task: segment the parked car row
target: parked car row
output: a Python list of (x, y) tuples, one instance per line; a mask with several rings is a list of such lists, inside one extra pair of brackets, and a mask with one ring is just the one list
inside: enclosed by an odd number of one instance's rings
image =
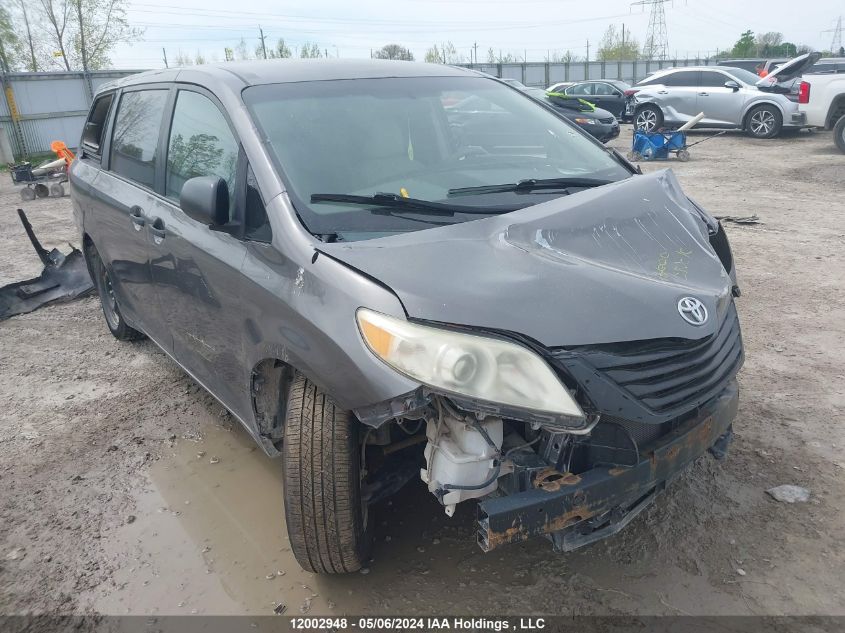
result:
[[(608, 111), (620, 120), (632, 120), (636, 128), (651, 132), (664, 128), (677, 128), (703, 112), (704, 117), (697, 127), (744, 130), (751, 137), (765, 139), (775, 137), (783, 130), (808, 127), (807, 117), (800, 107), (807, 97), (799, 78), (809, 69), (814, 68), (820, 57), (819, 53), (810, 53), (788, 60), (768, 60), (766, 77), (762, 77), (741, 66), (720, 65), (670, 68), (659, 70), (633, 86), (618, 80), (594, 80), (552, 85), (546, 90), (548, 94), (584, 99)], [(739, 65), (754, 62), (760, 67), (760, 60), (735, 60)]]

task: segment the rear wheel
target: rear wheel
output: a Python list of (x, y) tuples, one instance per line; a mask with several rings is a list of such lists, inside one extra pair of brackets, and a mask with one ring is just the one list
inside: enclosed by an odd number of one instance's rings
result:
[(748, 135), (755, 138), (766, 139), (772, 138), (776, 136), (780, 133), (782, 125), (782, 116), (779, 110), (775, 106), (767, 105), (761, 105), (751, 110), (747, 116), (746, 131)]
[(656, 131), (663, 126), (664, 118), (660, 108), (652, 104), (646, 104), (637, 109), (634, 119), (634, 126), (635, 130), (641, 130), (647, 133), (651, 133)]
[(338, 408), (330, 398), (300, 373), (292, 381), (288, 396), (283, 445), (284, 471), (284, 501), (287, 527), (293, 553), (303, 569), (317, 573), (335, 574), (352, 572), (361, 568), (369, 557), (372, 538), (367, 506), (361, 495), (362, 472), (358, 422), (350, 412)]
[(94, 284), (97, 289), (106, 323), (113, 336), (119, 340), (128, 341), (142, 339), (144, 335), (126, 323), (120, 311), (110, 276), (95, 247), (91, 245), (86, 249), (86, 255)]
[(834, 127), (834, 140), (838, 148), (845, 154), (845, 115), (842, 115), (837, 122)]

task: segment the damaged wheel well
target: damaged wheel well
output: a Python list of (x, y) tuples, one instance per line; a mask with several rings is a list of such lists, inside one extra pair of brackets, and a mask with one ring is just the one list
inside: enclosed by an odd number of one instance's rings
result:
[(295, 374), (295, 369), (280, 359), (269, 358), (261, 361), (252, 369), (250, 390), (254, 414), (260, 436), (265, 449), (269, 454), (276, 455), (280, 453), (284, 432), (284, 424), (289, 388)]

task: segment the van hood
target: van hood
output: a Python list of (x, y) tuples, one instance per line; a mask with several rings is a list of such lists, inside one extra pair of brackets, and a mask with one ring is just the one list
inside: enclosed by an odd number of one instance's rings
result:
[[(321, 244), (319, 251), (388, 286), (400, 298), (409, 318), (484, 329), (518, 333), (548, 347), (606, 343), (661, 338), (699, 339), (714, 333), (731, 301), (731, 279), (710, 245), (707, 226), (702, 215), (685, 195), (672, 171), (664, 170), (591, 189), (499, 216), (370, 240)], [(684, 297), (695, 297), (705, 305), (709, 318), (700, 326), (691, 325), (679, 314), (678, 303)]]

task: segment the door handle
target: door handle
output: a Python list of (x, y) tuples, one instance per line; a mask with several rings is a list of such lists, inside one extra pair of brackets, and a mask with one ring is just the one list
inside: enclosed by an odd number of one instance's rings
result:
[(149, 229), (153, 236), (153, 240), (157, 245), (162, 243), (166, 235), (165, 227), (164, 223), (160, 218), (156, 218), (151, 225)]
[(130, 218), (133, 224), (133, 228), (137, 231), (140, 231), (143, 226), (145, 225), (146, 221), (143, 215), (143, 211), (140, 207), (136, 205), (131, 207), (129, 211)]
[(709, 93), (705, 92), (699, 92), (698, 95), (701, 96), (709, 96)]
[(666, 90), (662, 90), (657, 92), (659, 93), (657, 94), (668, 94), (668, 91)]

